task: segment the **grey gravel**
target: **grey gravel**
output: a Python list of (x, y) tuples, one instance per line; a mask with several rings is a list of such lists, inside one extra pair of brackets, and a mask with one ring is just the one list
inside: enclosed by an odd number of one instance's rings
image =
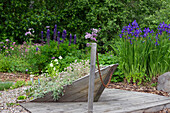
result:
[[(3, 113), (29, 113), (29, 112), (25, 110), (22, 106), (18, 105), (16, 104), (18, 104), (17, 101), (17, 97), (22, 95), (26, 95), (26, 94), (25, 90), (31, 86), (23, 86), (25, 87), (21, 87), (16, 89), (4, 91), (0, 91), (0, 112)], [(10, 106), (8, 106), (6, 105), (10, 103), (14, 103), (14, 105)], [(27, 103), (29, 100), (26, 100)]]

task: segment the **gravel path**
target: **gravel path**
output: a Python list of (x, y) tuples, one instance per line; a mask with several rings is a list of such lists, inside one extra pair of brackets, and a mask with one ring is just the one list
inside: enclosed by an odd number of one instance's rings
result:
[[(24, 87), (26, 86), (22, 87), (12, 90), (4, 91), (0, 91), (0, 112), (3, 113), (30, 113), (27, 111), (22, 107), (18, 104), (17, 99), (18, 96), (25, 95), (25, 90), (31, 86), (28, 86)], [(28, 101), (27, 99), (26, 101)]]

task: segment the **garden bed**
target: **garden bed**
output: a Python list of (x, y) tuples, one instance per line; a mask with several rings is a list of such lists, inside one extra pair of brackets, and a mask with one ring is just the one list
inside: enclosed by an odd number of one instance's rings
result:
[(108, 87), (109, 88), (114, 89), (118, 89), (132, 91), (140, 92), (149, 93), (155, 94), (168, 97), (170, 96), (170, 94), (166, 93), (168, 92), (160, 91), (159, 91), (155, 88), (157, 87), (152, 87), (148, 85), (144, 86), (141, 85), (139, 86), (131, 84), (128, 84), (121, 82), (117, 83), (110, 83)]

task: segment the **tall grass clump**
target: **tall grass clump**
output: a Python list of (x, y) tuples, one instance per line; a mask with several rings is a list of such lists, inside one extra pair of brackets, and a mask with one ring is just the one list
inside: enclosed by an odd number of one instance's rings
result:
[(165, 22), (159, 24), (157, 32), (153, 32), (155, 31), (148, 29), (150, 28), (146, 28), (143, 30), (140, 29), (137, 22), (135, 21), (128, 25), (129, 26), (124, 26), (121, 32), (120, 37), (120, 41), (118, 41), (116, 45), (116, 49), (115, 49), (119, 57), (121, 69), (125, 75), (125, 80), (129, 83), (137, 83), (138, 85), (142, 83), (150, 81), (157, 76), (164, 73), (165, 72), (170, 71), (170, 24), (168, 25), (164, 23)]

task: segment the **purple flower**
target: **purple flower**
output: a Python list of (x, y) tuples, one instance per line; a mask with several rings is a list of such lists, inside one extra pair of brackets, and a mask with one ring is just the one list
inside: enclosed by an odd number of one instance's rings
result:
[(119, 34), (119, 37), (122, 38), (123, 34)]
[(56, 41), (56, 29), (54, 29), (53, 34), (53, 40)]
[(132, 23), (132, 25), (134, 29), (139, 28), (138, 24), (135, 19)]
[(65, 39), (67, 34), (66, 30), (63, 30), (64, 35), (64, 39)]
[(132, 41), (130, 39), (130, 44), (132, 44)]
[(15, 45), (16, 42), (13, 42), (12, 45)]
[(10, 39), (6, 39), (7, 43), (9, 40)]
[(56, 40), (56, 35), (57, 29), (57, 25), (55, 25), (54, 30), (54, 37), (53, 38), (55, 42)]
[(43, 44), (43, 31), (41, 31), (41, 41)]
[(55, 59), (55, 57), (50, 58), (53, 59)]
[(99, 35), (95, 34), (92, 33), (93, 36), (96, 37)]
[(86, 32), (85, 39), (90, 38), (93, 36), (91, 34)]
[(143, 37), (147, 37), (147, 36), (146, 32), (143, 36)]
[(76, 44), (76, 33), (74, 36), (74, 42), (72, 43)]
[(154, 33), (153, 29), (152, 31), (151, 29), (150, 33)]
[(91, 31), (92, 29), (92, 33), (96, 34), (97, 33), (101, 30), (99, 27), (99, 30), (92, 28)]
[(50, 31), (51, 30), (47, 29), (47, 42), (49, 46), (50, 38)]
[(72, 35), (71, 33), (70, 35), (69, 46), (71, 45)]
[(91, 38), (89, 39), (93, 40), (97, 42), (96, 38), (95, 37), (99, 36), (95, 33), (98, 33), (101, 29), (99, 27), (99, 30), (92, 28), (94, 29), (90, 29), (92, 30), (92, 34), (91, 34), (87, 32), (86, 31), (85, 39)]
[(62, 39), (61, 41), (63, 44), (64, 40), (64, 33), (62, 33)]
[(157, 41), (156, 41), (155, 45), (157, 45), (155, 46), (159, 45)]
[(85, 45), (88, 47), (91, 45), (88, 43)]
[(58, 36), (57, 39), (59, 45), (60, 43), (60, 31), (58, 31)]
[(57, 32), (57, 25), (55, 25), (54, 30), (55, 28)]
[(29, 31), (25, 33), (25, 35), (26, 37), (29, 33), (29, 35), (33, 34)]
[(93, 38), (93, 40), (97, 42), (96, 38)]
[(36, 51), (40, 50), (38, 49), (40, 48), (36, 47)]
[(26, 73), (28, 70), (29, 69), (26, 69)]
[(45, 27), (49, 29), (50, 27), (51, 26), (47, 26)]

